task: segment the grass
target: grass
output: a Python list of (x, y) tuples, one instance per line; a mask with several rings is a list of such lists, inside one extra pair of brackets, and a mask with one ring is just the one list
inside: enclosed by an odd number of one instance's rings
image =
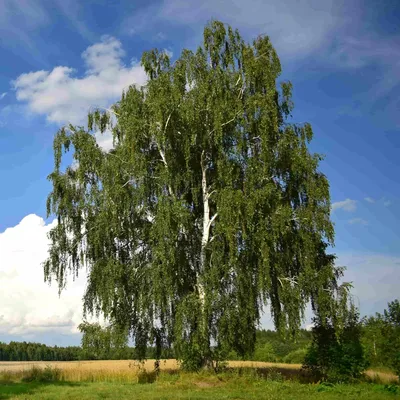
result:
[(17, 399), (117, 399), (211, 399), (269, 399), (273, 400), (286, 399), (378, 399), (392, 399), (400, 397), (400, 389), (395, 383), (392, 375), (385, 374), (384, 379), (372, 375), (367, 378), (371, 383), (365, 382), (352, 385), (335, 385), (319, 383), (300, 383), (307, 381), (297, 365), (244, 362), (231, 362), (229, 368), (217, 375), (206, 371), (199, 373), (190, 373), (179, 371), (175, 360), (167, 360), (161, 363), (161, 373), (157, 374), (152, 370), (153, 362), (149, 361), (142, 365), (127, 361), (107, 361), (48, 363), (0, 363), (0, 400)]
[(237, 399), (259, 399), (282, 400), (294, 399), (298, 400), (329, 399), (372, 399), (376, 400), (387, 399), (392, 399), (397, 396), (387, 386), (362, 384), (356, 385), (338, 385), (332, 386), (322, 385), (302, 384), (295, 382), (278, 382), (248, 378), (224, 379), (216, 382), (214, 378), (210, 379), (204, 376), (197, 376), (193, 377), (179, 377), (172, 380), (161, 379), (156, 382), (148, 384), (126, 384), (106, 382), (82, 383), (56, 383), (52, 384), (28, 383), (12, 383), (0, 385), (0, 399), (4, 400), (21, 399), (37, 400), (64, 399), (137, 399), (149, 400), (162, 399)]

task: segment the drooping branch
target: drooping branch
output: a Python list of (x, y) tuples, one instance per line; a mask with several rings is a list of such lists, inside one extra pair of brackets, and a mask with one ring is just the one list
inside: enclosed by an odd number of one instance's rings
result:
[[(234, 117), (227, 121), (221, 124), (221, 127), (225, 126), (231, 123), (236, 120), (236, 118), (240, 115), (240, 111), (236, 113)], [(213, 130), (209, 132), (209, 135), (211, 135), (215, 132), (216, 128), (213, 129)]]

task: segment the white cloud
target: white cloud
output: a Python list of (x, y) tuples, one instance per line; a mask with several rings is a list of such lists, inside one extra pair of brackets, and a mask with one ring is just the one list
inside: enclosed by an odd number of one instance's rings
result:
[(123, 64), (122, 59), (125, 55), (121, 42), (111, 36), (103, 36), (101, 42), (87, 48), (82, 55), (86, 68), (86, 72), (82, 78), (74, 76), (74, 69), (66, 66), (57, 66), (51, 71), (38, 71), (21, 74), (13, 83), (17, 99), (26, 103), (30, 111), (37, 114), (45, 115), (48, 121), (60, 124), (69, 122), (73, 124), (85, 125), (88, 111), (93, 106), (106, 107), (120, 98), (123, 89), (133, 84), (143, 85), (147, 78), (141, 65), (135, 64), (128, 66)]
[(348, 267), (344, 276), (344, 281), (352, 281), (354, 286), (352, 293), (357, 306), (359, 306), (362, 314), (372, 314), (376, 312), (382, 312), (389, 301), (399, 298), (400, 276), (400, 257), (391, 256), (383, 254), (338, 254), (337, 265), (343, 265)]
[(173, 58), (173, 52), (171, 50), (165, 49), (164, 50), (165, 54), (171, 59)]
[(375, 199), (374, 199), (370, 197), (365, 197), (364, 200), (367, 201), (367, 202), (372, 204), (375, 203)]
[(348, 212), (352, 212), (356, 210), (356, 204), (357, 202), (355, 200), (347, 199), (346, 200), (332, 203), (332, 211), (338, 210), (339, 209), (343, 209), (343, 210)]
[(7, 92), (3, 92), (5, 93), (1, 93), (0, 96), (0, 100), (2, 100), (7, 94)]
[(162, 32), (161, 31), (157, 33), (155, 37), (155, 40), (160, 41), (165, 41), (167, 39), (166, 35)]
[(305, 327), (306, 330), (308, 331), (312, 331), (313, 328), (315, 324), (313, 323), (309, 323), (311, 324), (307, 324)]
[(349, 224), (355, 225), (354, 224), (364, 225), (364, 226), (368, 225), (368, 221), (364, 220), (366, 219), (358, 218), (354, 218), (352, 219), (348, 220)]
[(384, 206), (387, 207), (388, 207), (393, 203), (389, 200), (385, 200), (384, 202)]
[(102, 134), (99, 130), (95, 133), (95, 137), (98, 144), (103, 150), (107, 152), (113, 148), (113, 137), (111, 131), (107, 130), (103, 133)]
[(82, 321), (82, 298), (86, 282), (86, 278), (84, 272), (74, 281), (70, 280), (66, 290), (62, 292), (61, 297), (58, 296), (58, 288), (55, 283), (50, 286), (44, 282), (43, 270), (41, 263), (47, 258), (48, 242), (46, 234), (55, 225), (55, 221), (46, 225), (43, 219), (38, 216), (31, 214), (22, 219), (19, 224), (0, 233), (0, 280), (1, 284), (0, 297), (0, 334), (15, 335), (30, 335), (51, 330), (55, 333), (62, 334), (77, 333), (77, 325)]

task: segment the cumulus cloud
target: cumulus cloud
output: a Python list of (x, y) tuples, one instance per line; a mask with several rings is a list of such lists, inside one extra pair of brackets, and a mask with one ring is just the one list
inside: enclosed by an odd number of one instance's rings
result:
[(352, 212), (356, 210), (356, 200), (353, 200), (348, 198), (342, 201), (332, 203), (332, 211), (338, 210), (339, 209), (343, 209), (343, 210), (348, 212)]
[(0, 96), (0, 100), (2, 100), (7, 94), (7, 92), (3, 92), (5, 93), (1, 93)]
[(374, 199), (370, 197), (368, 197), (364, 198), (365, 202), (366, 200), (367, 202), (372, 204), (376, 202), (375, 201)]
[(43, 270), (41, 263), (47, 258), (48, 245), (47, 232), (55, 225), (56, 221), (46, 224), (44, 220), (37, 215), (31, 214), (22, 219), (19, 224), (0, 233), (0, 280), (1, 284), (0, 297), (0, 334), (4, 335), (23, 336), (51, 331), (56, 334), (70, 334), (77, 333), (77, 325), (82, 321), (82, 298), (86, 282), (84, 274), (74, 281), (71, 281), (59, 298), (56, 283), (51, 286), (44, 282)]
[(143, 85), (147, 79), (144, 70), (139, 64), (133, 63), (128, 66), (124, 65), (122, 60), (125, 55), (121, 42), (114, 37), (103, 36), (101, 41), (87, 48), (82, 55), (86, 70), (85, 74), (81, 77), (77, 77), (73, 68), (66, 66), (58, 66), (49, 71), (43, 70), (20, 74), (13, 83), (18, 101), (25, 102), (30, 111), (37, 114), (45, 115), (48, 121), (60, 124), (69, 123), (81, 125), (85, 124), (88, 111), (92, 107), (105, 107), (120, 98), (123, 89), (133, 84)]
[(368, 221), (364, 220), (366, 219), (360, 218), (354, 218), (352, 219), (348, 220), (349, 224), (355, 225), (354, 224), (364, 225), (364, 226), (368, 225)]

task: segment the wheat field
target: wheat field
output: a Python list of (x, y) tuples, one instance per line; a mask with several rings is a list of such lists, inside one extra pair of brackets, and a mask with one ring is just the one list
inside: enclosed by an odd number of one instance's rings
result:
[[(16, 378), (24, 376), (27, 372), (33, 368), (44, 368), (49, 367), (60, 370), (61, 380), (70, 381), (91, 381), (128, 382), (137, 381), (143, 372), (149, 373), (154, 370), (154, 360), (147, 360), (142, 363), (132, 360), (105, 360), (99, 361), (94, 361), (48, 362), (47, 361), (9, 362), (0, 361), (0, 375), (11, 375)], [(245, 361), (229, 361), (228, 366), (232, 368), (243, 368), (272, 369), (277, 370), (287, 376), (296, 375), (300, 374), (301, 364), (291, 364)], [(369, 370), (365, 373), (372, 379), (378, 380), (382, 382), (392, 382), (397, 380), (396, 376), (392, 374)], [(160, 360), (160, 369), (163, 371), (175, 371), (180, 368), (177, 360), (172, 359)]]

